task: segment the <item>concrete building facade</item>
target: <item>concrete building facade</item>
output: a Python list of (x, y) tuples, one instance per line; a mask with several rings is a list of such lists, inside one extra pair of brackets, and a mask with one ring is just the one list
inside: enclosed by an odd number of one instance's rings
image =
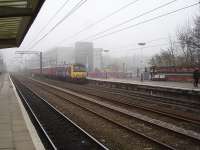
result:
[(52, 48), (52, 49), (47, 51), (43, 53), (43, 66), (50, 67), (61, 66), (65, 64), (71, 64), (75, 62), (74, 53), (74, 48), (72, 47), (54, 47), (56, 48)]
[(94, 60), (93, 59), (94, 56), (93, 51), (94, 53), (93, 43), (87, 42), (76, 42), (75, 45), (75, 63), (77, 63), (84, 64), (86, 67), (88, 72), (89, 71), (93, 71), (94, 67), (93, 64)]

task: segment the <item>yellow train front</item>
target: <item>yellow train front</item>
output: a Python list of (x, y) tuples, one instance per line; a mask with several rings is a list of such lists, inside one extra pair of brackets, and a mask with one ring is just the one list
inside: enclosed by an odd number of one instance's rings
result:
[(87, 73), (85, 65), (81, 64), (69, 64), (68, 66), (67, 64), (66, 70), (67, 80), (73, 81), (76, 82), (84, 82), (86, 81)]
[[(87, 73), (85, 65), (79, 64), (66, 64), (68, 65), (63, 65), (55, 67), (43, 67), (42, 72), (42, 74), (43, 76), (55, 79), (64, 80), (72, 82), (81, 83), (86, 83), (87, 79), (86, 80), (87, 74)], [(41, 75), (40, 70), (40, 69), (36, 68), (38, 69), (32, 69), (31, 72), (36, 75)]]

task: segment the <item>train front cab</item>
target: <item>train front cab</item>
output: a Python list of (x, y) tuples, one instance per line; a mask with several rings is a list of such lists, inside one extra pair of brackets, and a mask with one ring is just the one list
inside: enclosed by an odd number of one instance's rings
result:
[(86, 69), (84, 65), (76, 64), (72, 65), (69, 65), (67, 68), (68, 79), (69, 77), (70, 79), (71, 80), (75, 82), (85, 82), (86, 80), (87, 74)]

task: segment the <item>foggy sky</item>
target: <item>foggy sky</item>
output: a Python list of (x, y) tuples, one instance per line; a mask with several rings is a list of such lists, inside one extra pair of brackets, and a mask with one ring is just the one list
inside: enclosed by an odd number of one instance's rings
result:
[[(33, 50), (44, 51), (56, 46), (73, 46), (74, 42), (79, 41), (85, 41), (84, 39), (92, 35), (122, 22), (161, 5), (173, 0), (140, 0), (134, 4), (133, 4), (113, 16), (73, 38), (70, 37), (85, 27), (95, 22), (111, 13), (124, 5), (135, 0), (88, 0), (81, 8), (68, 18), (44, 39), (32, 49), (30, 49), (31, 45), (33, 44), (56, 24), (62, 17), (66, 15), (69, 11), (79, 0), (70, 0), (64, 9), (47, 25), (48, 21), (63, 4), (67, 0), (46, 0), (39, 14), (19, 49), (14, 48), (10, 49), (0, 50), (4, 51), (6, 56), (14, 56), (14, 50)], [(142, 42), (146, 42), (146, 46), (160, 45), (168, 43), (168, 36), (174, 37), (178, 28), (188, 23), (193, 24), (193, 18), (199, 14), (199, 6), (196, 6), (182, 11), (154, 21), (144, 24), (138, 26), (98, 40), (86, 40), (89, 42), (93, 42), (95, 48), (101, 48), (110, 50), (109, 55), (114, 56), (123, 56), (136, 55), (141, 52), (139, 51), (137, 43)], [(121, 27), (124, 27), (138, 23), (145, 20), (180, 8), (198, 2), (198, 0), (177, 0), (177, 1), (168, 6), (157, 11), (144, 16), (129, 23)], [(159, 52), (161, 48), (166, 48), (167, 45), (143, 49), (143, 55), (152, 55)], [(40, 34), (38, 33), (45, 25), (45, 29)], [(162, 38), (161, 40), (151, 41), (153, 40)], [(36, 37), (37, 39), (33, 41)]]

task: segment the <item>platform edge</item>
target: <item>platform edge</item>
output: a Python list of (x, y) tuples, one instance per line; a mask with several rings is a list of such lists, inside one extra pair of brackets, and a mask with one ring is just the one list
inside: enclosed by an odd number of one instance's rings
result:
[(25, 109), (25, 108), (22, 103), (20, 98), (16, 90), (14, 83), (13, 83), (11, 78), (10, 77), (10, 73), (9, 75), (9, 79), (11, 84), (13, 88), (12, 88), (17, 99), (21, 110), (21, 112), (23, 116), (25, 123), (30, 135), (34, 146), (36, 150), (45, 150), (44, 146), (41, 141), (39, 136), (38, 136), (37, 132), (30, 119), (26, 110)]

